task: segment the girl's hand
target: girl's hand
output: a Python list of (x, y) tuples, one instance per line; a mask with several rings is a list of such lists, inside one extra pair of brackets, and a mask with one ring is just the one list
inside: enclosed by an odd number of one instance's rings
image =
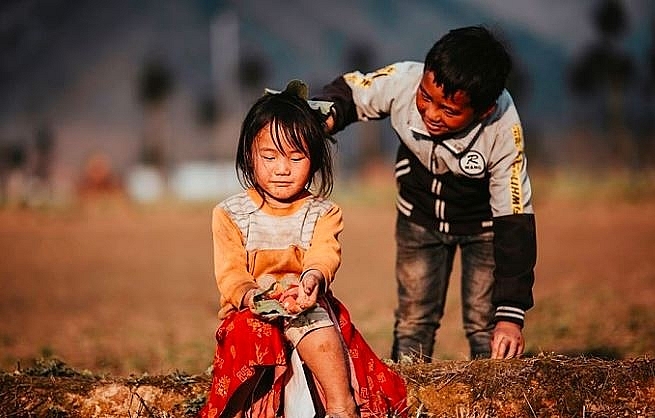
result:
[(323, 281), (323, 275), (317, 270), (308, 270), (302, 277), (300, 284), (298, 296), (297, 300), (298, 304), (303, 311), (314, 306), (317, 302), (320, 286)]
[(278, 300), (282, 306), (288, 313), (295, 314), (301, 313), (303, 309), (302, 309), (298, 302), (298, 296), (301, 291), (300, 291), (298, 286), (293, 286), (288, 289), (282, 293)]
[(249, 289), (251, 290), (247, 291), (242, 300), (242, 307), (247, 308), (251, 311), (254, 312), (255, 308), (254, 299), (254, 297), (257, 291), (257, 289)]

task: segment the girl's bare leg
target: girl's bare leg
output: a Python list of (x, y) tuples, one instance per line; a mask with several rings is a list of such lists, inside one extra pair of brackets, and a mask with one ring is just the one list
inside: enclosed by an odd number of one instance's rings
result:
[(359, 416), (350, 385), (350, 370), (346, 355), (339, 335), (334, 327), (328, 327), (315, 330), (304, 336), (296, 346), (300, 357), (312, 372), (318, 381), (324, 393), (326, 400), (326, 413), (343, 418), (358, 418)]

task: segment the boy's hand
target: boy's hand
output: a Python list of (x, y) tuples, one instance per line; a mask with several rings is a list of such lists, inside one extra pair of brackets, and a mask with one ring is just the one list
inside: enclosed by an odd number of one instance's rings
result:
[(523, 354), (524, 344), (525, 344), (520, 325), (506, 321), (499, 321), (496, 325), (492, 335), (491, 348), (492, 351), (491, 356), (492, 359), (510, 359), (515, 357), (519, 357)]
[(316, 304), (321, 284), (323, 280), (322, 274), (317, 270), (309, 270), (304, 274), (300, 283), (299, 291), (297, 301), (301, 308), (301, 309), (305, 310), (312, 307)]
[(325, 126), (325, 132), (328, 134), (332, 134), (334, 128), (335, 122), (334, 118), (332, 114), (330, 114), (326, 119), (324, 122)]

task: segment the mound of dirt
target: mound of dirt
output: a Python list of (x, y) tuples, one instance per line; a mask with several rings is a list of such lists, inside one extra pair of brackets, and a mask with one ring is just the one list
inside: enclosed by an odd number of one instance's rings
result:
[(428, 364), (399, 365), (397, 369), (407, 381), (412, 405), (412, 416), (465, 417), (504, 417), (508, 418), (541, 417), (655, 417), (655, 360), (646, 358), (626, 360), (605, 360), (591, 358), (541, 355), (537, 357), (512, 360), (440, 361)]
[[(393, 364), (394, 368), (404, 377), (408, 385), (410, 417), (599, 417), (655, 417), (655, 359), (611, 360), (553, 355), (540, 355), (536, 357), (504, 361), (484, 360)], [(89, 372), (77, 372), (58, 359), (42, 359), (32, 368), (0, 373), (0, 417), (193, 417), (203, 404), (211, 379), (206, 375), (191, 376), (179, 372), (164, 376), (117, 377), (96, 376)]]
[(58, 358), (39, 359), (33, 367), (8, 373), (0, 373), (0, 417), (77, 417), (81, 418), (96, 417), (177, 417), (194, 416), (204, 403), (206, 393), (209, 389), (211, 378), (206, 375), (191, 376), (183, 373), (155, 376), (148, 375), (124, 377), (98, 376), (87, 371), (79, 372), (70, 368)]

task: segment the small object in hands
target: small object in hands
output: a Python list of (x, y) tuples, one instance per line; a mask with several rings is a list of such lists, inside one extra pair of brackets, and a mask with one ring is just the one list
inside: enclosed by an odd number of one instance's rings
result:
[(298, 284), (286, 280), (282, 280), (273, 283), (268, 288), (259, 290), (253, 297), (254, 307), (254, 312), (267, 319), (272, 319), (282, 317), (295, 318), (302, 310), (296, 300), (298, 293)]
[(280, 296), (279, 301), (288, 313), (297, 314), (303, 310), (297, 302), (299, 288), (296, 284), (295, 286), (291, 287), (285, 291)]

